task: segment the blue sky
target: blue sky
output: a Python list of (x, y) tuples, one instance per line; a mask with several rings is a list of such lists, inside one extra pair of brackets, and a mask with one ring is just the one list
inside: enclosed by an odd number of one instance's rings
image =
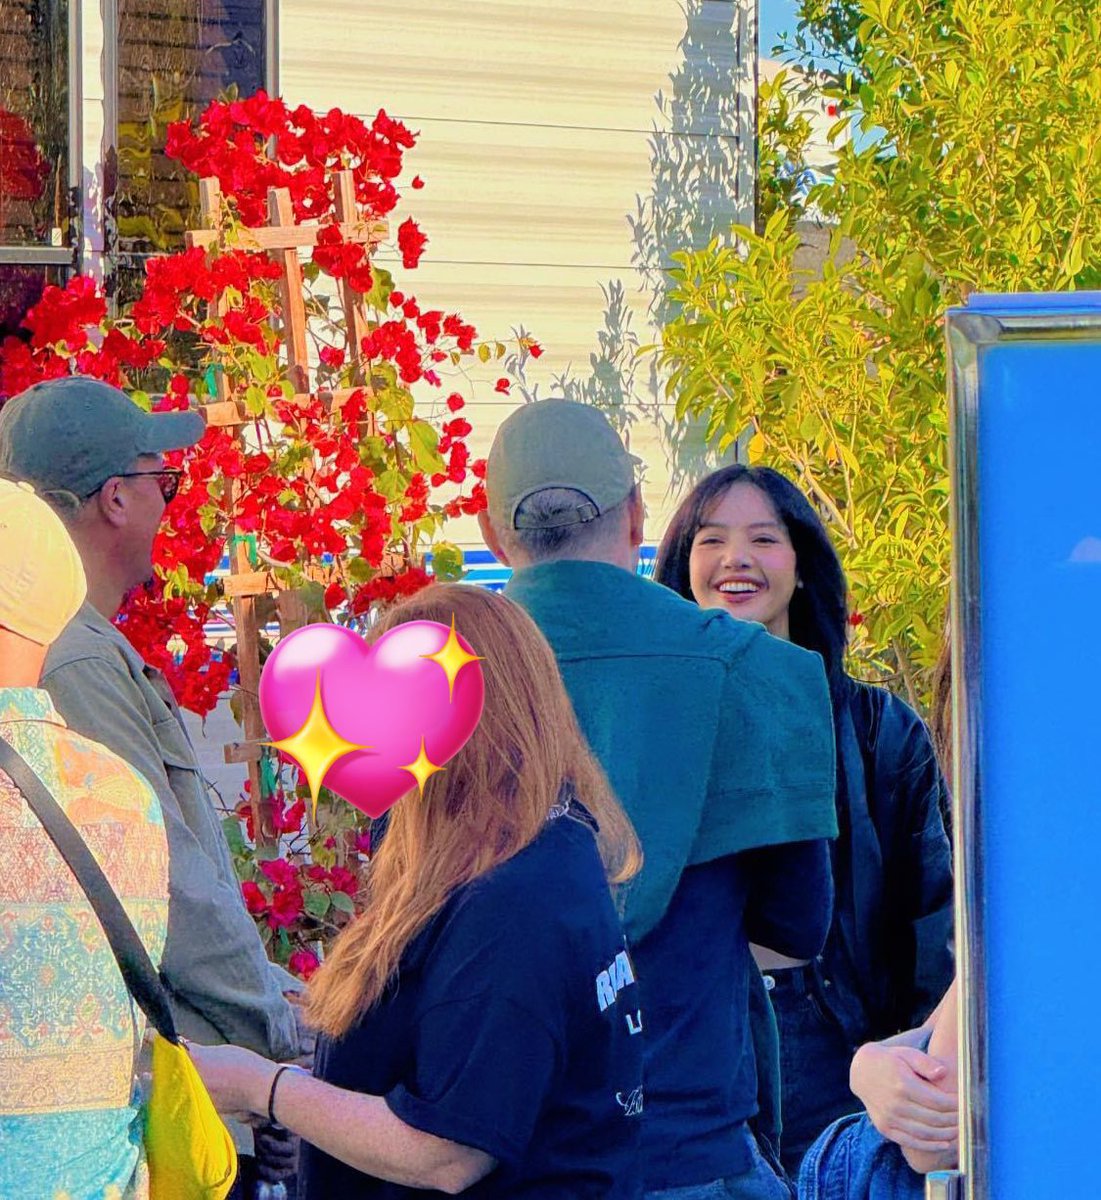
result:
[(759, 0), (759, 42), (760, 54), (765, 57), (770, 57), (771, 48), (776, 44), (781, 32), (793, 33), (796, 25), (796, 0)]

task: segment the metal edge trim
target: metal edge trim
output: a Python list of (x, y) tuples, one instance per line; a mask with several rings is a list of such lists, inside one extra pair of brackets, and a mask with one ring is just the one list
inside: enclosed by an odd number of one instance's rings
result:
[(279, 0), (264, 0), (265, 44), (265, 86), (269, 96), (278, 96), (280, 83), (280, 58)]
[(84, 169), (83, 140), (83, 15), (80, 0), (68, 0), (68, 70), (69, 74), (67, 96), (69, 124), (69, 148), (70, 258), (74, 271), (79, 273), (84, 267), (83, 177)]
[(0, 246), (0, 265), (46, 265), (73, 266), (73, 249), (69, 247), (53, 247), (37, 245), (27, 246)]
[(957, 309), (948, 311), (945, 323), (948, 357), (950, 520), (952, 545), (951, 634), (953, 650), (953, 829), (956, 858), (955, 885), (957, 975), (960, 989), (958, 1082), (961, 1105), (960, 1171), (966, 1200), (989, 1200), (991, 1183), (989, 1127), (988, 1037), (984, 911), (985, 891), (983, 836), (981, 577), (979, 554), (981, 500), (978, 473), (979, 369), (983, 349), (998, 342), (1095, 339), (1101, 334), (1101, 312), (984, 313)]
[(960, 1168), (967, 1200), (986, 1200), (989, 1180), (986, 1089), (987, 1062), (985, 972), (983, 949), (983, 859), (981, 835), (981, 583), (978, 554), (979, 530), (979, 494), (977, 468), (978, 368), (981, 349), (999, 338), (1003, 328), (997, 319), (975, 313), (949, 312), (947, 320), (949, 427), (950, 520), (952, 555), (950, 622), (953, 658), (952, 704), (953, 748), (953, 837), (956, 855), (955, 902), (957, 976), (960, 987), (958, 1081), (961, 1104)]

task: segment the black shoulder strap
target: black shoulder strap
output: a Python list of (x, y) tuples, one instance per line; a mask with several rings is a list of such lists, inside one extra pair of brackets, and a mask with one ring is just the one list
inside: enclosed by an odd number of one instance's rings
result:
[(79, 832), (28, 763), (7, 742), (0, 738), (0, 767), (14, 782), (65, 860), (85, 893), (103, 928), (129, 991), (155, 1029), (174, 1044), (178, 1039), (168, 994), (122, 904)]

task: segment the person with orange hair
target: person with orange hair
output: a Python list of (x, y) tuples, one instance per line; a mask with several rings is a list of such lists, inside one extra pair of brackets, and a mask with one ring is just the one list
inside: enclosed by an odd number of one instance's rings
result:
[(635, 974), (608, 885), (631, 878), (641, 863), (636, 835), (582, 739), (549, 647), (527, 614), (505, 598), (469, 586), (436, 584), (397, 607), (379, 623), (376, 636), (413, 619), (454, 623), (484, 661), (485, 701), (480, 723), (465, 747), (424, 785), (423, 798), (407, 795), (390, 812), (388, 829), (368, 874), (364, 911), (342, 934), (308, 988), (307, 1018), (321, 1031), (313, 1078), (237, 1047), (193, 1047), (194, 1061), (222, 1111), (271, 1117), (303, 1137), (298, 1197), (350, 1200), (466, 1193), (479, 1198), (634, 1200), (642, 1193), (637, 1150), (642, 1097), (642, 1022)]

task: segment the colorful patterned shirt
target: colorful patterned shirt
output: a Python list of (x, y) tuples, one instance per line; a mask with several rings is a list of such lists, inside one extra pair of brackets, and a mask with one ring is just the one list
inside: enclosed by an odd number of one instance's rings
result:
[[(134, 1066), (146, 1022), (130, 998), (110, 946), (80, 886), (20, 792), (0, 770), (0, 1196), (32, 1200), (141, 1200), (149, 1194)], [(42, 689), (0, 689), (0, 736), (26, 759), (80, 832), (121, 899), (154, 962), (159, 962), (166, 934), (168, 907), (168, 854), (160, 805), (145, 778), (103, 747), (69, 731)]]

